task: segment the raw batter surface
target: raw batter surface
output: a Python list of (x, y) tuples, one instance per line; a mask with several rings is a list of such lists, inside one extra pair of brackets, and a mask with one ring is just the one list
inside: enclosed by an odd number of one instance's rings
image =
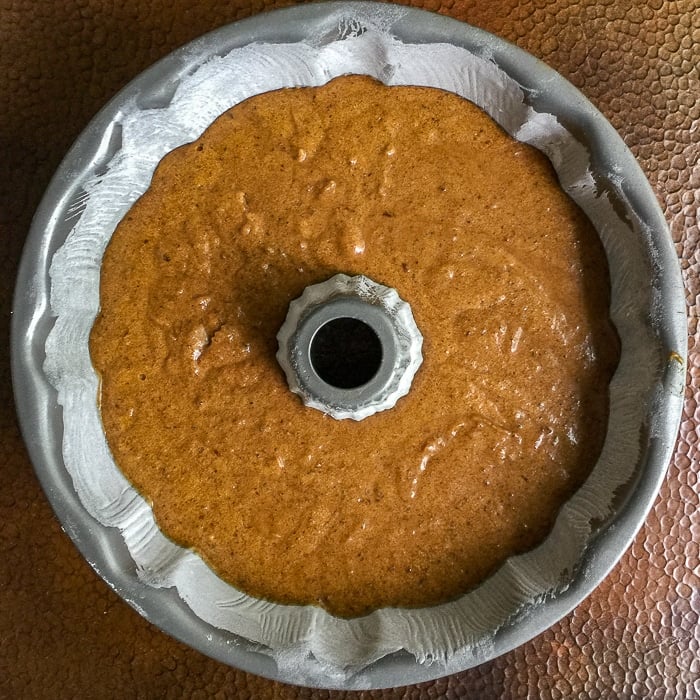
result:
[[(223, 578), (252, 595), (279, 602), (317, 604), (340, 616), (357, 616), (385, 606), (424, 606), (450, 600), (479, 584), (510, 555), (532, 548), (547, 535), (561, 503), (583, 482), (596, 461), (604, 438), (608, 407), (607, 386), (618, 359), (618, 343), (608, 318), (609, 286), (605, 257), (594, 228), (561, 190), (545, 156), (509, 137), (481, 110), (455, 95), (427, 88), (385, 87), (365, 77), (344, 77), (322, 87), (286, 90), (253, 97), (221, 116), (200, 139), (169, 154), (158, 167), (151, 186), (118, 227), (103, 259), (100, 312), (91, 337), (92, 360), (102, 379), (101, 410), (107, 438), (117, 464), (153, 506), (158, 525), (170, 538), (197, 551)], [(276, 335), (290, 304), (306, 287), (339, 273), (362, 274), (395, 289), (410, 305), (424, 339), (424, 361), (407, 396), (392, 409), (360, 422), (336, 421), (304, 405), (289, 390), (275, 358)]]

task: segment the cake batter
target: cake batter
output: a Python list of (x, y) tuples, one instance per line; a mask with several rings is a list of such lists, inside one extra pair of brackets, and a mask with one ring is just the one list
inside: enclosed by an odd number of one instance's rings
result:
[[(152, 505), (159, 527), (170, 538), (197, 551), (222, 578), (251, 595), (281, 603), (315, 604), (339, 616), (358, 616), (386, 606), (422, 607), (451, 600), (479, 584), (511, 555), (535, 547), (547, 534), (561, 505), (585, 479), (597, 460), (605, 435), (608, 406), (607, 386), (618, 359), (618, 341), (608, 318), (609, 286), (605, 256), (594, 228), (558, 185), (552, 166), (540, 152), (511, 138), (479, 108), (454, 94), (428, 88), (386, 87), (365, 76), (346, 76), (321, 87), (283, 90), (253, 97), (221, 116), (197, 141), (171, 152), (160, 164), (147, 191), (118, 226), (103, 259), (100, 314), (91, 333), (91, 356), (101, 379), (101, 411), (105, 432), (117, 465)], [(409, 304), (424, 339), (422, 363), (410, 391), (394, 408), (359, 422), (337, 421), (305, 406), (289, 389), (275, 358), (278, 331), (292, 298), (339, 272), (364, 275), (399, 292)]]

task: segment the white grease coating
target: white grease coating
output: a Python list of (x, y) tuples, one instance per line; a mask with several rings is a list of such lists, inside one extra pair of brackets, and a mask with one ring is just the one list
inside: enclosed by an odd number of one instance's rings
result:
[[(134, 103), (123, 110), (120, 121), (122, 142), (104, 174), (82, 185), (89, 195), (84, 210), (63, 247), (56, 253), (51, 266), (51, 307), (57, 319), (46, 345), (45, 374), (58, 391), (64, 418), (63, 456), (83, 505), (101, 524), (120, 528), (142, 580), (157, 588), (174, 586), (198, 617), (266, 647), (290, 683), (359, 688), (370, 685), (362, 669), (379, 658), (404, 648), (420, 663), (439, 663), (447, 674), (490, 656), (495, 632), (524, 607), (567, 587), (591, 535), (592, 523), (610, 515), (614, 490), (629, 481), (637, 467), (640, 433), (655, 374), (655, 343), (640, 299), (649, 285), (646, 266), (629, 251), (638, 250), (642, 224), (630, 213), (631, 224), (622, 223), (605, 196), (597, 196), (587, 151), (550, 115), (536, 113), (524, 103), (522, 89), (493, 63), (448, 44), (409, 45), (392, 38), (387, 30), (402, 10), (388, 9), (370, 16), (334, 17), (335, 30), (304, 43), (249, 45), (208, 60), (189, 74), (183, 73), (170, 104), (162, 109), (139, 109)], [(89, 360), (88, 336), (99, 307), (99, 277), (102, 254), (119, 220), (147, 188), (157, 163), (173, 148), (198, 138), (217, 116), (247, 97), (282, 87), (320, 85), (347, 72), (367, 74), (393, 85), (406, 84), (444, 88), (470, 99), (485, 110), (512, 135), (543, 150), (552, 161), (566, 190), (584, 209), (602, 236), (612, 271), (612, 316), (622, 339), (622, 361), (612, 384), (608, 439), (592, 476), (561, 511), (551, 536), (533, 552), (510, 559), (488, 582), (455, 602), (418, 610), (383, 609), (360, 619), (340, 620), (317, 608), (278, 605), (249, 597), (220, 580), (196, 555), (173, 544), (158, 531), (150, 508), (123, 477), (110, 456), (97, 407), (98, 379)]]

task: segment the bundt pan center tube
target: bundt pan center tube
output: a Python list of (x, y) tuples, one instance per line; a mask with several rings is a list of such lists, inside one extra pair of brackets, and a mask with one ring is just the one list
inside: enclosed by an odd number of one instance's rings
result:
[(392, 408), (400, 397), (407, 393), (414, 375), (422, 361), (422, 337), (414, 321), (409, 305), (400, 299), (396, 291), (362, 276), (351, 277), (340, 274), (322, 283), (306, 288), (301, 297), (290, 304), (289, 313), (278, 335), (279, 347), (277, 358), (286, 376), (291, 390), (300, 396), (305, 405), (318, 409), (337, 419), (361, 420), (377, 412)]

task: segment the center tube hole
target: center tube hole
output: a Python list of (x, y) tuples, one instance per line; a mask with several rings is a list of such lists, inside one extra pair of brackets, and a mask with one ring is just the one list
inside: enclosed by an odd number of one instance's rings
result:
[(311, 364), (318, 377), (333, 387), (344, 389), (353, 389), (367, 384), (376, 374), (380, 367), (383, 355), (382, 344), (376, 332), (365, 322), (351, 317), (340, 317), (327, 322), (318, 329), (311, 342), (309, 351)]

